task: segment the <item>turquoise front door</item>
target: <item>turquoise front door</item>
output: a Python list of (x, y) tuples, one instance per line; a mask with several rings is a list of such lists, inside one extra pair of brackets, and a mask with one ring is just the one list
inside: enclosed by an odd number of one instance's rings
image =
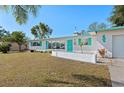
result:
[(67, 40), (67, 52), (73, 52), (73, 40)]
[(48, 46), (49, 42), (47, 40), (46, 42), (46, 49), (48, 49)]

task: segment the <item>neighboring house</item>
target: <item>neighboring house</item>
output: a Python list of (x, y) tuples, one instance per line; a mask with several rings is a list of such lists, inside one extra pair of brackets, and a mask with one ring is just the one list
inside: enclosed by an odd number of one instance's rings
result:
[(60, 51), (71, 52), (81, 52), (81, 48), (80, 43), (83, 42), (84, 46), (83, 44), (82, 49), (83, 53), (93, 53), (100, 54), (98, 53), (98, 49), (100, 49), (105, 48), (106, 50), (106, 57), (111, 57), (124, 58), (124, 27), (112, 27), (114, 28), (107, 29), (103, 31), (93, 32), (85, 32), (80, 35), (69, 36), (65, 37), (53, 38), (37, 40), (30, 40), (29, 43), (29, 49), (32, 50), (40, 51), (50, 49), (56, 49)]
[[(9, 43), (10, 47), (10, 51), (19, 51), (19, 47), (17, 43), (15, 42), (11, 42)], [(21, 48), (21, 50), (27, 50), (29, 48), (25, 45), (22, 45)], [(2, 44), (2, 40), (0, 43), (1, 44)]]
[[(17, 43), (15, 42), (11, 42), (10, 45), (11, 46), (10, 49), (12, 51), (19, 51), (19, 47)], [(21, 47), (21, 50), (27, 50), (29, 48), (27, 46), (23, 44)]]

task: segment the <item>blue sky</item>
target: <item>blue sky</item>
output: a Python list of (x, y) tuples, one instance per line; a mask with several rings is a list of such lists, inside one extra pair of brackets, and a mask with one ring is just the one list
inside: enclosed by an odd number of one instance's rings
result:
[(72, 35), (75, 30), (75, 26), (76, 26), (78, 31), (83, 30), (87, 30), (89, 24), (94, 23), (92, 22), (96, 22), (100, 23), (103, 22), (109, 24), (109, 21), (108, 23), (107, 18), (111, 15), (113, 6), (102, 6), (98, 5), (94, 6), (93, 5), (88, 6), (84, 5), (80, 6), (76, 5), (78, 6), (67, 5), (69, 6), (59, 6), (61, 5), (55, 6), (51, 6), (47, 5), (49, 6), (42, 6), (42, 7), (39, 11), (37, 17), (30, 16), (27, 23), (24, 25), (19, 25), (15, 22), (15, 18), (12, 16), (11, 12), (9, 12), (7, 13), (1, 10), (0, 11), (0, 25), (4, 27), (6, 29), (11, 32), (14, 31), (23, 31), (28, 37), (32, 38), (32, 36), (30, 30), (32, 26), (38, 24), (39, 22), (43, 22), (49, 25), (53, 30), (52, 37), (68, 36)]

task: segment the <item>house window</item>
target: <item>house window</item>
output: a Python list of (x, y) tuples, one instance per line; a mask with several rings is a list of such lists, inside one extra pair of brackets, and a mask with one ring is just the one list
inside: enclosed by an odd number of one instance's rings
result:
[(88, 39), (84, 39), (83, 45), (88, 45)]
[(40, 46), (41, 44), (41, 42), (32, 42), (31, 45), (34, 46)]
[(80, 46), (81, 43), (86, 46), (88, 45), (89, 46), (93, 45), (92, 44), (92, 38), (86, 38), (82, 40), (80, 39), (78, 39), (78, 43)]
[(82, 44), (81, 43), (81, 39), (78, 39), (78, 45)]

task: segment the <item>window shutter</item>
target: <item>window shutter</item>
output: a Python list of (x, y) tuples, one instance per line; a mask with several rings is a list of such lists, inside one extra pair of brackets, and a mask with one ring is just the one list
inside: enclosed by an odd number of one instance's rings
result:
[(92, 38), (88, 38), (88, 45), (91, 46), (92, 44)]
[(106, 36), (104, 34), (102, 37), (102, 40), (105, 44), (106, 40)]

